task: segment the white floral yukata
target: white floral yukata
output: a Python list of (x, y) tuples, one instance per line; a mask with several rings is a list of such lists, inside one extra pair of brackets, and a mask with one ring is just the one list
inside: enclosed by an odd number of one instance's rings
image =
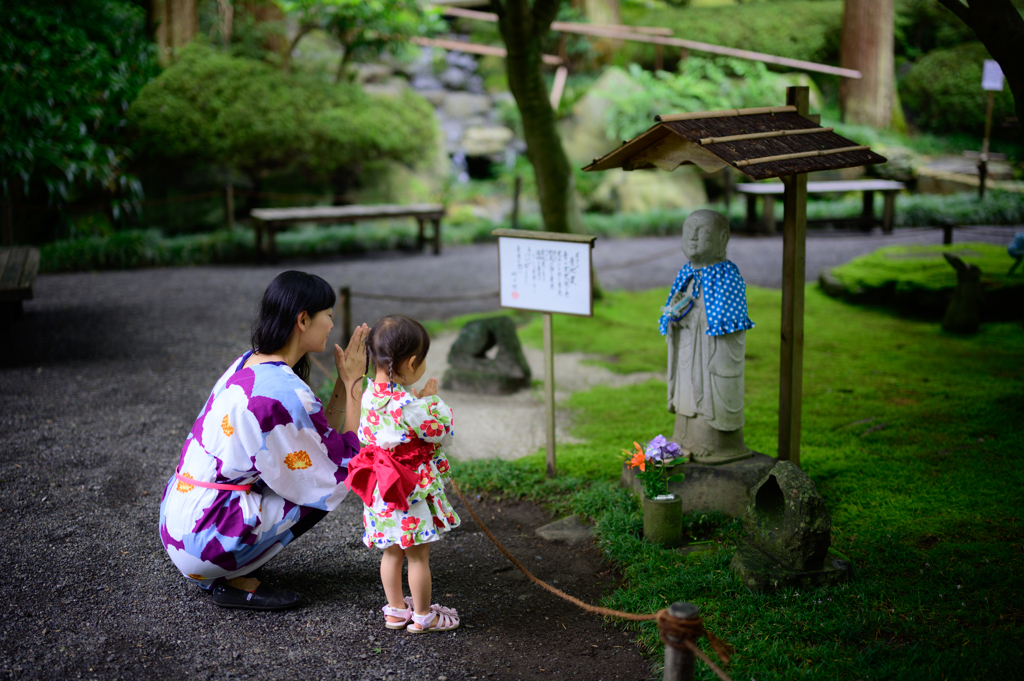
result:
[(437, 541), (443, 533), (458, 527), (461, 522), (445, 495), (444, 483), (450, 480), (449, 463), (443, 450), (453, 439), (453, 414), (449, 406), (438, 396), (416, 398), (398, 383), (371, 383), (362, 396), (359, 438), (364, 446), (373, 445), (390, 450), (401, 444), (420, 440), (439, 445), (432, 459), (419, 465), (417, 472), (420, 481), (408, 497), (408, 511), (403, 511), (394, 504), (383, 501), (378, 487), (374, 488), (372, 505), (363, 504), (364, 545), (384, 549), (395, 544), (402, 548)]

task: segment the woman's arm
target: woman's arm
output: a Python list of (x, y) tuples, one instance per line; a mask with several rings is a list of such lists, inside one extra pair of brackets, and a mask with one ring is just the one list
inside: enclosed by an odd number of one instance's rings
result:
[(341, 349), (339, 345), (335, 344), (335, 360), (338, 377), (330, 399), (324, 408), (326, 418), (331, 428), (339, 432), (355, 432), (358, 427), (360, 412), (359, 394), (362, 380), (366, 367), (365, 340), (370, 328), (364, 323), (354, 331), (345, 350)]

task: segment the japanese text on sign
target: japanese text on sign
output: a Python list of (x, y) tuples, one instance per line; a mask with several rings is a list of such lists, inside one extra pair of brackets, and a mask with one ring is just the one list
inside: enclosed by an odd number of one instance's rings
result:
[(592, 315), (590, 244), (501, 236), (499, 241), (500, 293), (503, 307), (588, 316)]

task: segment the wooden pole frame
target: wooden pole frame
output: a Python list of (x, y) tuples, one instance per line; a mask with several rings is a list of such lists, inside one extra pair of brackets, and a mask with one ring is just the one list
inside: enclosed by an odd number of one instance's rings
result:
[[(799, 465), (800, 435), (801, 424), (805, 294), (807, 174), (783, 176), (784, 186), (782, 317), (781, 324), (778, 459)], [(807, 117), (809, 105), (809, 87), (788, 87), (786, 104), (796, 106), (798, 115)]]
[(543, 321), (543, 340), (545, 373), (544, 384), (545, 418), (546, 452), (546, 473), (548, 478), (557, 477), (556, 458), (555, 427), (554, 369), (553, 328), (553, 313), (542, 313)]

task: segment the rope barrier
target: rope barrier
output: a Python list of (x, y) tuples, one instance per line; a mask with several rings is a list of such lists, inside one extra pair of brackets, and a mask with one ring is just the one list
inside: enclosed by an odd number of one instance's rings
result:
[(506, 558), (532, 582), (538, 586), (590, 613), (633, 621), (653, 621), (657, 623), (662, 641), (667, 645), (680, 650), (687, 650), (692, 652), (708, 665), (717, 676), (724, 681), (733, 681), (706, 656), (692, 641), (701, 636), (706, 637), (718, 656), (727, 665), (734, 649), (703, 627), (702, 618), (682, 619), (674, 617), (665, 609), (646, 614), (631, 613), (589, 604), (554, 587), (535, 576), (503, 546), (474, 511), (454, 480), (450, 480), (452, 487), (475, 522)]

